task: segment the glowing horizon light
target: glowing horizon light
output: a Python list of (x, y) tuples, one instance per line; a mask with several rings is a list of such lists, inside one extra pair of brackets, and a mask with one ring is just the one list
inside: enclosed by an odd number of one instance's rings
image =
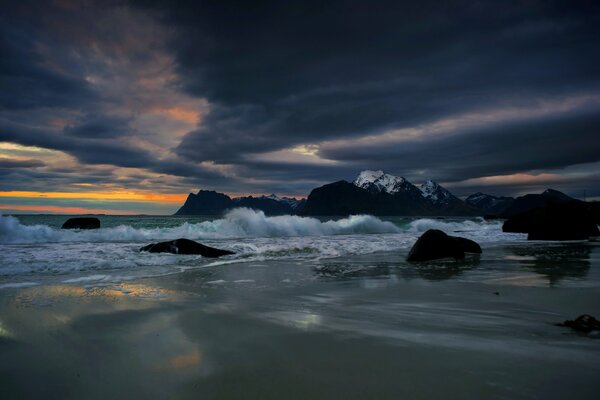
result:
[(101, 215), (105, 214), (114, 215), (137, 215), (142, 214), (138, 211), (115, 209), (105, 209), (89, 208), (73, 206), (32, 205), (0, 205), (0, 214), (3, 210), (14, 211), (33, 211), (44, 214), (46, 213), (55, 214), (75, 215), (88, 214)]
[(94, 192), (46, 192), (24, 191), (0, 191), (0, 197), (42, 198), (55, 199), (78, 199), (82, 200), (91, 199), (96, 200), (117, 201), (129, 200), (174, 203), (179, 203), (185, 201), (187, 194), (181, 193), (172, 194), (150, 193), (142, 193), (126, 191)]

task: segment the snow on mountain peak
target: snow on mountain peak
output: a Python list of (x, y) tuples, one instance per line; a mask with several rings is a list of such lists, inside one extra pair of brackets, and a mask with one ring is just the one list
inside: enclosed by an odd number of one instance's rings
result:
[(491, 195), (485, 194), (481, 192), (476, 192), (476, 193), (469, 195), (466, 200), (467, 202), (476, 203), (488, 199), (496, 199), (496, 197)]
[(373, 183), (386, 174), (380, 170), (375, 171), (371, 170), (365, 170), (361, 172), (356, 178), (353, 183), (357, 186), (362, 187), (371, 183)]
[(434, 203), (446, 203), (450, 200), (453, 195), (447, 190), (434, 181), (428, 180), (419, 187), (423, 196), (429, 200)]
[(393, 176), (394, 175), (387, 174), (380, 170), (375, 171), (371, 170), (366, 170), (361, 172), (353, 182), (355, 186), (365, 189), (375, 190), (379, 192), (385, 192), (391, 194), (399, 192), (407, 182), (405, 178)]

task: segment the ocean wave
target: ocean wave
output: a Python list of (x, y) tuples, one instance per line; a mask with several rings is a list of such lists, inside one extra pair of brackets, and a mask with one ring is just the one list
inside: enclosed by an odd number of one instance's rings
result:
[(408, 233), (418, 236), (429, 229), (438, 229), (450, 235), (465, 237), (476, 241), (481, 244), (498, 243), (509, 241), (519, 240), (523, 238), (523, 234), (507, 233), (502, 231), (502, 226), (503, 222), (498, 220), (487, 221), (482, 218), (470, 219), (458, 221), (426, 218), (422, 218), (410, 222), (406, 228)]
[(498, 220), (490, 221), (486, 221), (482, 218), (462, 220), (463, 221), (451, 221), (427, 218), (420, 218), (409, 223), (408, 228), (409, 231), (415, 233), (421, 233), (426, 231), (429, 229), (438, 229), (450, 234), (453, 232), (496, 232), (501, 231), (502, 222)]
[(183, 237), (194, 239), (218, 239), (260, 237), (281, 237), (360, 234), (396, 233), (402, 230), (393, 223), (368, 215), (356, 215), (338, 220), (321, 221), (315, 218), (286, 215), (269, 217), (262, 212), (245, 208), (238, 208), (230, 211), (223, 218), (199, 223), (184, 223), (178, 227), (166, 228), (135, 228), (127, 225), (91, 230), (74, 231), (57, 229), (44, 225), (22, 225), (16, 217), (0, 215), (0, 243), (7, 244), (56, 242), (118, 242), (172, 239)]

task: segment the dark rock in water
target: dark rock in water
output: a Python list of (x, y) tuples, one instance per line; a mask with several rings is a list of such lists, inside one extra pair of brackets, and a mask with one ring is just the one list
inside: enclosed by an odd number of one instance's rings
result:
[(582, 240), (587, 239), (591, 236), (596, 236), (600, 235), (598, 227), (592, 217), (586, 204), (578, 201), (564, 203), (552, 203), (540, 208), (535, 209), (509, 218), (503, 225), (503, 232), (528, 233), (528, 240)]
[(466, 253), (472, 253), (481, 254), (482, 252), (481, 248), (478, 243), (472, 240), (460, 237), (458, 237), (448, 236), (459, 243), (458, 244), (462, 247), (462, 250)]
[(99, 219), (94, 217), (78, 217), (74, 218), (70, 218), (62, 225), (61, 229), (99, 229), (101, 224)]
[(591, 202), (587, 202), (588, 208), (593, 221), (598, 225), (600, 225), (600, 201), (593, 201)]
[(166, 252), (176, 254), (197, 254), (206, 257), (214, 258), (217, 257), (234, 254), (234, 252), (210, 247), (188, 239), (181, 238), (174, 240), (165, 242), (161, 242), (148, 245), (141, 248), (140, 251), (147, 251), (153, 253), (161, 253)]
[(589, 333), (593, 331), (600, 331), (600, 322), (592, 316), (587, 314), (585, 314), (578, 317), (574, 320), (567, 320), (560, 324), (556, 325), (561, 326), (569, 327), (576, 331), (584, 333)]
[(450, 257), (457, 259), (463, 259), (465, 256), (465, 252), (472, 253), (481, 253), (482, 251), (479, 245), (475, 242), (466, 238), (450, 236), (440, 230), (430, 229), (423, 234), (412, 247), (406, 261), (426, 261)]

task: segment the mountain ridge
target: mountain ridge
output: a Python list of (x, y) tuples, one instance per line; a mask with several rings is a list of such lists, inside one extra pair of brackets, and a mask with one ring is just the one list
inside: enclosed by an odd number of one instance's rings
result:
[(209, 190), (199, 190), (197, 194), (190, 193), (185, 202), (174, 215), (220, 215), (232, 208), (243, 207), (261, 210), (268, 215), (276, 215), (297, 214), (302, 208), (306, 200), (286, 197), (280, 197), (273, 195), (256, 197), (250, 196), (236, 197), (232, 198), (225, 194)]
[(479, 192), (473, 194), (462, 200), (433, 180), (428, 180), (419, 186), (413, 184), (403, 177), (391, 175), (379, 170), (365, 170), (360, 172), (352, 182), (342, 180), (323, 185), (312, 190), (305, 200), (271, 195), (235, 197), (209, 190), (200, 190), (195, 194), (191, 192), (185, 202), (175, 215), (220, 215), (232, 208), (245, 207), (260, 210), (269, 215), (292, 214), (310, 216), (369, 214), (381, 216), (479, 216), (492, 214), (502, 217), (507, 217), (532, 208), (543, 206), (549, 202), (561, 202), (575, 200), (570, 197), (554, 189), (548, 189), (540, 194), (530, 194), (516, 198), (490, 195)]

